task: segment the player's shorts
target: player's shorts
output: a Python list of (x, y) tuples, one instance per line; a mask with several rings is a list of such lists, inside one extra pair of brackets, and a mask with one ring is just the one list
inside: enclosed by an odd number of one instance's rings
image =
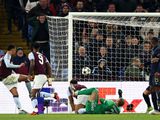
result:
[(47, 76), (45, 75), (35, 75), (35, 77), (33, 83), (33, 89), (41, 89), (43, 87), (47, 80)]
[(88, 97), (90, 96), (87, 95), (78, 95), (77, 98), (77, 103), (75, 104), (79, 104), (86, 105), (87, 100), (88, 102)]
[(7, 77), (8, 78), (3, 79), (2, 83), (9, 89), (7, 90), (10, 90), (15, 87), (17, 87), (18, 81), (20, 74), (12, 74)]

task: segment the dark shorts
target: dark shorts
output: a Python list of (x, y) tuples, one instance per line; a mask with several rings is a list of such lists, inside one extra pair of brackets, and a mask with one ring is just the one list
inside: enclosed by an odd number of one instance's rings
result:
[(154, 74), (153, 76), (150, 76), (149, 81), (149, 85), (152, 86), (160, 86), (160, 79), (159, 78), (155, 78)]

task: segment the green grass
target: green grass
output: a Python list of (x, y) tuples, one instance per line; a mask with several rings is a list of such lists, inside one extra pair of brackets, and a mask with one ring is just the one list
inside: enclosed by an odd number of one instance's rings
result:
[(67, 114), (53, 114), (32, 116), (30, 115), (24, 115), (8, 114), (0, 114), (0, 120), (160, 120), (160, 115), (155, 115), (139, 114), (128, 114), (112, 115), (83, 115)]

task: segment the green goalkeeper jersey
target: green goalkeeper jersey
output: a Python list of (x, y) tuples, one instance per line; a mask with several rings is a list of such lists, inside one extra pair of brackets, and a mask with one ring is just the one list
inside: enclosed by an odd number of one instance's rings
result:
[(100, 103), (101, 102), (99, 105), (97, 101), (92, 101), (94, 102), (88, 101), (87, 100), (86, 107), (86, 112), (89, 114), (106, 114), (104, 113), (119, 114), (120, 113), (120, 109), (119, 108), (115, 103), (113, 100), (110, 100), (100, 99)]
[[(90, 94), (94, 93), (96, 94), (96, 98), (94, 100), (90, 101), (88, 100), (86, 104), (86, 113), (91, 114), (103, 114), (108, 113), (119, 114), (120, 112), (120, 110), (116, 104), (113, 100), (106, 100), (101, 98), (99, 99), (99, 97), (98, 90), (95, 88), (89, 88), (91, 89), (87, 89), (79, 91), (78, 91), (77, 95), (92, 95)], [(99, 101), (100, 100), (100, 104), (98, 104), (98, 99)]]

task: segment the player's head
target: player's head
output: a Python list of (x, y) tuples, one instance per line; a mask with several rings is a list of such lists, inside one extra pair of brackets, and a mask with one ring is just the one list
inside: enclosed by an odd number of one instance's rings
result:
[(16, 46), (12, 44), (8, 46), (7, 50), (11, 55), (15, 55), (16, 53)]
[(158, 45), (159, 43), (159, 38), (155, 37), (154, 36), (151, 40), (151, 44), (153, 48), (154, 47)]
[(36, 52), (39, 51), (40, 47), (41, 46), (37, 43), (33, 43), (31, 47), (32, 51)]
[(71, 80), (70, 83), (70, 88), (75, 91), (76, 90), (75, 86), (79, 83), (78, 82), (77, 80)]
[(124, 99), (122, 98), (120, 98), (116, 100), (115, 103), (116, 103), (118, 107), (122, 107), (124, 104)]
[(70, 84), (78, 84), (78, 81), (76, 80), (72, 80), (71, 79)]

